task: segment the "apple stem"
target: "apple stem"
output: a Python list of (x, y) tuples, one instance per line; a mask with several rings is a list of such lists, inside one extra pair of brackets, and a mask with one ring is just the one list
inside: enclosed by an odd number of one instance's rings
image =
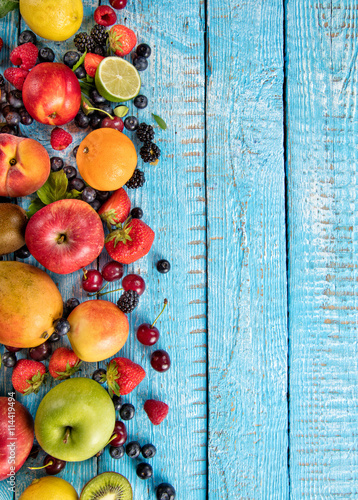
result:
[(68, 439), (70, 435), (71, 428), (69, 427), (67, 427), (66, 430), (65, 435), (63, 440), (64, 444), (67, 444), (68, 440)]
[(47, 464), (40, 467), (28, 467), (28, 469), (33, 470), (41, 470), (49, 466), (53, 465), (54, 462), (51, 459)]
[(164, 299), (164, 305), (161, 311), (157, 317), (152, 324), (151, 327), (153, 327), (159, 318), (163, 313), (168, 303), (168, 300), (166, 299)]
[(101, 291), (109, 284), (107, 283), (98, 293), (88, 294), (86, 295), (90, 297), (98, 296), (96, 295), (101, 296), (118, 291), (122, 291), (124, 289), (122, 288), (117, 289), (113, 290), (110, 290), (106, 292), (101, 293)]
[(57, 244), (61, 244), (65, 241), (66, 237), (66, 236), (62, 234), (57, 240)]

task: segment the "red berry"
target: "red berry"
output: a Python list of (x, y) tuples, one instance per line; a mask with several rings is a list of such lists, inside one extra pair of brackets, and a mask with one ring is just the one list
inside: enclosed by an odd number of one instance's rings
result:
[(102, 5), (98, 7), (97, 7), (94, 13), (94, 19), (97, 24), (104, 26), (110, 26), (114, 24), (115, 24), (117, 17), (115, 12), (110, 6), (106, 5)]
[(107, 263), (106, 263), (104, 267), (102, 269), (101, 273), (103, 277), (106, 281), (111, 282), (121, 279), (123, 275), (123, 265), (115, 261), (111, 261)]
[(23, 348), (14, 347), (6, 345), (5, 344), (5, 349), (6, 347), (7, 351), (12, 352), (17, 352), (21, 350)]
[(144, 404), (144, 411), (147, 413), (148, 417), (153, 424), (154, 425), (158, 425), (165, 419), (167, 415), (169, 410), (169, 406), (165, 403), (160, 401), (149, 399)]
[(10, 55), (10, 59), (11, 63), (15, 66), (20, 66), (21, 69), (28, 70), (32, 68), (36, 63), (38, 55), (38, 49), (33, 43), (29, 42), (18, 46), (13, 49)]
[(127, 0), (110, 0), (110, 3), (113, 8), (116, 9), (120, 10), (125, 8), (127, 4)]
[(125, 291), (132, 290), (137, 292), (139, 296), (143, 294), (145, 290), (145, 284), (144, 280), (141, 276), (134, 274), (130, 274), (123, 278), (122, 282), (122, 286)]
[(30, 349), (29, 350), (29, 355), (33, 360), (38, 361), (42, 361), (46, 359), (50, 356), (52, 352), (52, 348), (51, 343), (47, 342), (44, 343)]
[(87, 292), (96, 292), (100, 290), (103, 284), (103, 278), (101, 274), (98, 270), (92, 269), (90, 270), (84, 270), (84, 274), (82, 278), (82, 288)]
[(29, 73), (29, 71), (19, 68), (7, 68), (4, 72), (4, 76), (9, 82), (11, 84), (18, 90), (22, 90), (25, 80)]
[(154, 345), (159, 339), (160, 333), (159, 335), (159, 330), (154, 326), (148, 323), (144, 323), (146, 324), (142, 324), (138, 327), (136, 335), (139, 342), (140, 342), (144, 345), (149, 346)]
[(114, 117), (113, 119), (108, 117), (106, 117), (102, 119), (101, 124), (101, 128), (112, 128), (121, 132), (122, 132), (124, 128), (124, 124), (123, 120), (119, 117)]
[(50, 142), (53, 149), (58, 150), (62, 150), (67, 148), (72, 142), (72, 137), (68, 132), (63, 129), (59, 127), (56, 127), (52, 130), (51, 135)]
[(127, 432), (125, 424), (121, 421), (116, 421), (113, 433), (113, 435), (117, 436), (111, 440), (110, 443), (111, 446), (117, 447), (124, 444), (126, 442), (127, 438)]
[(46, 468), (45, 469), (47, 474), (50, 475), (55, 475), (62, 471), (64, 468), (66, 464), (66, 462), (62, 460), (53, 457), (49, 455), (48, 454), (45, 458), (43, 463)]
[(150, 361), (152, 368), (159, 372), (163, 372), (168, 370), (170, 368), (171, 362), (169, 354), (164, 350), (160, 349), (160, 350), (155, 351), (152, 353)]
[(0, 38), (0, 52), (2, 49), (3, 45), (3, 41), (1, 37)]

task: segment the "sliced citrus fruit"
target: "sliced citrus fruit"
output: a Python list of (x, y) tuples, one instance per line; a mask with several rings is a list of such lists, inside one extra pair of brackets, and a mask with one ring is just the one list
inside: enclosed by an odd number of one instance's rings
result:
[(134, 66), (127, 61), (117, 56), (110, 56), (102, 60), (97, 69), (95, 77), (95, 82), (98, 92), (106, 99), (113, 102), (122, 102), (127, 101), (137, 96), (141, 87), (141, 80), (138, 72)]

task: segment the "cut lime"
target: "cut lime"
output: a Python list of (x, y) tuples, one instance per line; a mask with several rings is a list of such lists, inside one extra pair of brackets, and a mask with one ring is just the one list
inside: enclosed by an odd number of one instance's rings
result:
[(95, 82), (98, 92), (106, 99), (112, 102), (122, 102), (130, 100), (137, 96), (141, 87), (141, 80), (138, 72), (134, 66), (127, 61), (117, 56), (110, 56), (102, 60), (96, 71), (95, 78)]

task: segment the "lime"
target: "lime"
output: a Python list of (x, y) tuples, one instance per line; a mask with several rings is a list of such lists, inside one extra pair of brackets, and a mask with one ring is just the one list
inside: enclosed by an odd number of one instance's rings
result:
[(117, 56), (110, 56), (102, 60), (97, 69), (95, 77), (95, 81), (96, 87), (101, 96), (109, 101), (116, 102), (122, 102), (130, 100), (137, 96), (141, 87), (141, 80), (138, 72), (134, 66), (127, 61)]

